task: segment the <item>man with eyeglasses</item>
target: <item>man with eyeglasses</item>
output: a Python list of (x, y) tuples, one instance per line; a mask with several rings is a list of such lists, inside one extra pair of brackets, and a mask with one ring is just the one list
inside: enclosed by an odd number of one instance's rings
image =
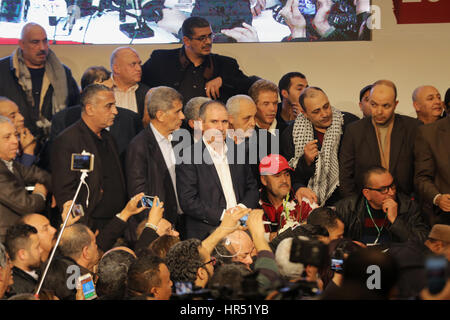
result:
[(183, 44), (181, 48), (166, 50), (154, 50), (142, 69), (142, 82), (153, 88), (162, 85), (172, 87), (181, 93), (184, 98), (183, 105), (193, 97), (203, 96), (224, 102), (230, 97), (237, 94), (246, 94), (254, 79), (253, 77), (247, 77), (239, 68), (237, 61), (233, 58), (211, 53), (214, 36), (210, 24), (206, 19), (199, 17), (190, 17), (184, 21), (182, 26)]
[(426, 238), (429, 231), (429, 227), (424, 221), (419, 207), (413, 199), (398, 191), (394, 179), (387, 169), (379, 166), (375, 166), (368, 169), (363, 175), (363, 187), (360, 194), (350, 196), (339, 201), (336, 205), (336, 212), (341, 216), (345, 226), (344, 237), (350, 238), (364, 243), (367, 245), (380, 245), (383, 247), (389, 247), (391, 243), (395, 243), (418, 240), (423, 242)]
[(388, 80), (380, 80), (374, 83), (370, 91), (369, 102), (371, 110), (371, 117), (366, 117), (349, 125), (344, 135), (339, 153), (339, 173), (340, 195), (345, 197), (358, 192), (362, 186), (362, 175), (370, 166), (381, 166), (387, 169), (396, 180), (398, 190), (408, 195), (412, 195), (414, 188), (413, 180), (414, 176), (414, 144), (417, 130), (421, 123), (420, 121), (411, 117), (394, 113), (398, 104), (397, 95), (397, 89), (394, 83)]

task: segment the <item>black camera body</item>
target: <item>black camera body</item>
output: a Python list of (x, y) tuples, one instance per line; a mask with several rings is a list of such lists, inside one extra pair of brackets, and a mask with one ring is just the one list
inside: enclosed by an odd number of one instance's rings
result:
[(290, 261), (296, 263), (301, 263), (305, 265), (310, 265), (318, 267), (321, 267), (326, 265), (329, 259), (327, 246), (318, 240), (311, 240), (305, 237), (293, 237), (293, 239), (290, 254)]

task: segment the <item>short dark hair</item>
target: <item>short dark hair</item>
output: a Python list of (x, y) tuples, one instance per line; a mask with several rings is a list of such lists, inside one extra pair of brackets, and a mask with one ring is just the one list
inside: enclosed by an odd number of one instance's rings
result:
[(180, 241), (179, 237), (178, 237), (171, 235), (166, 234), (161, 236), (156, 239), (150, 244), (149, 249), (156, 255), (162, 258), (165, 258), (167, 253), (171, 247)]
[(450, 112), (450, 88), (448, 89), (446, 90), (448, 91), (446, 91), (444, 100), (445, 106), (447, 110), (447, 112)]
[(196, 282), (198, 268), (202, 266), (204, 262), (202, 257), (199, 252), (199, 248), (202, 244), (199, 239), (189, 239), (180, 242), (171, 247), (166, 256), (166, 263), (170, 273), (170, 277), (173, 282), (178, 281), (183, 281)]
[(371, 83), (370, 85), (368, 85), (361, 89), (359, 95), (359, 101), (361, 102), (366, 92), (371, 90), (373, 86)]
[(91, 84), (84, 88), (84, 89), (81, 93), (81, 97), (80, 99), (83, 111), (88, 103), (93, 103), (93, 101), (96, 97), (97, 93), (104, 91), (112, 92), (112, 89), (104, 85), (100, 84)]
[(190, 38), (193, 36), (194, 32), (193, 28), (198, 28), (209, 27), (210, 23), (205, 18), (199, 17), (193, 16), (195, 17), (190, 17), (185, 20), (184, 21), (181, 28), (182, 32), (182, 35), (187, 37)]
[(242, 295), (242, 285), (245, 277), (252, 273), (242, 264), (224, 264), (216, 269), (208, 284), (208, 288), (212, 289), (217, 290), (222, 294), (218, 299), (229, 300), (234, 300), (239, 299)]
[(283, 75), (279, 81), (278, 85), (280, 97), (282, 96), (281, 90), (289, 90), (291, 86), (291, 79), (297, 77), (297, 78), (306, 79), (306, 76), (303, 74), (299, 72), (290, 72), (284, 75)]
[(115, 250), (108, 253), (102, 257), (98, 265), (98, 279), (96, 286), (97, 293), (101, 298), (111, 300), (119, 300), (124, 299), (126, 292), (127, 280), (129, 267), (136, 258), (129, 252), (122, 250)]
[(15, 260), (17, 254), (20, 249), (28, 248), (30, 244), (30, 236), (33, 234), (37, 234), (36, 228), (27, 224), (16, 224), (8, 228), (6, 233), (5, 240), (5, 245), (6, 249), (9, 254), (11, 260)]
[(332, 209), (327, 207), (320, 207), (313, 210), (312, 210), (307, 219), (307, 224), (316, 225), (320, 226), (324, 228), (329, 229), (335, 228), (337, 224), (337, 220), (342, 220), (335, 210)]
[(306, 108), (304, 102), (305, 99), (312, 96), (311, 91), (319, 91), (325, 94), (325, 93), (321, 88), (317, 87), (308, 87), (303, 91), (299, 97), (299, 103), (303, 110), (306, 112)]
[(88, 85), (93, 84), (98, 81), (101, 82), (105, 81), (109, 79), (111, 75), (111, 72), (104, 67), (102, 66), (90, 66), (83, 74), (80, 81), (81, 85), (81, 89), (84, 90)]
[(368, 184), (370, 179), (373, 174), (380, 174), (389, 173), (389, 172), (386, 168), (379, 166), (371, 166), (363, 173), (362, 180), (363, 185), (362, 183), (363, 188), (369, 187), (368, 186)]
[(164, 264), (164, 260), (157, 256), (151, 254), (147, 254), (140, 257), (131, 264), (128, 271), (128, 295), (133, 296), (144, 295), (149, 294), (151, 289), (160, 285), (161, 283), (159, 265)]

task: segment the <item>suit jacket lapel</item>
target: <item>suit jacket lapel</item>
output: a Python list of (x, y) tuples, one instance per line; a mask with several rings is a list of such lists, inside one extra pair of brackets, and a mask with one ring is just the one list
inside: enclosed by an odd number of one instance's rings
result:
[(450, 115), (448, 115), (446, 119), (446, 121), (442, 121), (439, 127), (438, 134), (439, 140), (435, 142), (438, 146), (438, 148), (442, 154), (442, 158), (447, 159), (448, 163), (450, 163), (450, 149), (446, 143), (450, 140)]
[(366, 143), (368, 147), (367, 149), (370, 153), (365, 156), (369, 159), (376, 159), (378, 164), (381, 165), (381, 157), (380, 157), (378, 144), (377, 137), (375, 131), (375, 129), (371, 121), (371, 118), (367, 118), (366, 121), (366, 129), (360, 134), (365, 134), (365, 143)]
[(391, 173), (395, 171), (393, 170), (396, 168), (400, 153), (401, 153), (402, 149), (403, 142), (405, 137), (405, 132), (403, 124), (400, 119), (396, 116), (395, 115), (393, 130), (392, 128), (391, 138), (390, 153), (389, 168)]

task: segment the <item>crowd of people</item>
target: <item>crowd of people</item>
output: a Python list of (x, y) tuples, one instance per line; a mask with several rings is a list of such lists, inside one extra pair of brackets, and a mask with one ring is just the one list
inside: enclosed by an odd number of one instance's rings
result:
[[(110, 71), (101, 65), (86, 69), (78, 86), (71, 73), (49, 47), (45, 30), (34, 22), (24, 26), (17, 51), (0, 60), (0, 278), (0, 299), (79, 300), (95, 298), (102, 300), (237, 299), (450, 299), (449, 265), (450, 255), (450, 136), (450, 89), (443, 102), (437, 89), (429, 85), (419, 86), (411, 95), (417, 119), (397, 113), (397, 87), (391, 80), (379, 80), (361, 89), (359, 97), (362, 119), (333, 105), (322, 88), (310, 85), (304, 73), (288, 72), (278, 83), (244, 74), (235, 59), (212, 53), (213, 32), (207, 19), (190, 16), (182, 25), (183, 46), (172, 50), (154, 50), (144, 65), (133, 47), (120, 47), (111, 52)], [(90, 159), (89, 166), (77, 170), (74, 156), (82, 154)], [(95, 294), (83, 287), (84, 279), (93, 279)], [(437, 270), (433, 261), (443, 261)]]

